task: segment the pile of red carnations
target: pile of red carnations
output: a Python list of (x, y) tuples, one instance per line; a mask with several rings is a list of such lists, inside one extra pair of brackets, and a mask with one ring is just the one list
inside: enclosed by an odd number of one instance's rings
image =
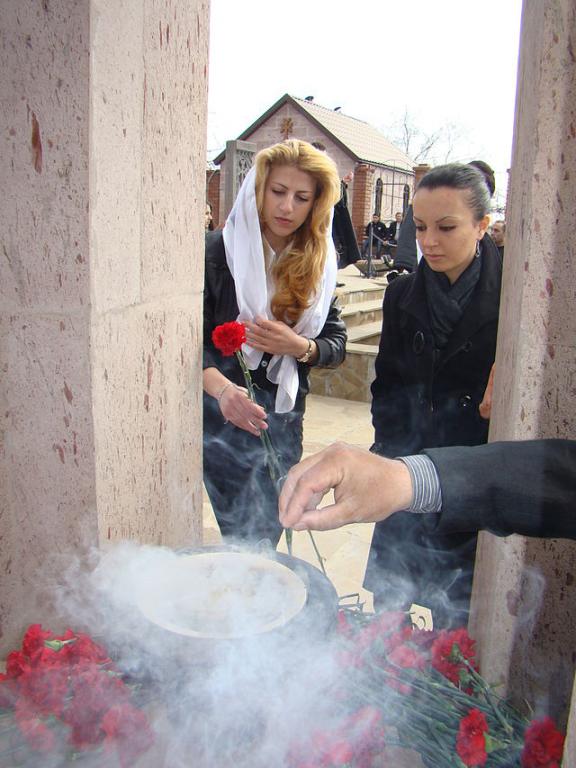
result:
[(76, 759), (84, 754), (101, 751), (104, 760), (114, 752), (121, 766), (129, 766), (152, 745), (153, 737), (147, 718), (133, 702), (133, 691), (125, 683), (104, 649), (87, 635), (68, 630), (60, 637), (35, 623), (25, 633), (21, 648), (9, 654), (6, 661), (6, 674), (0, 674), (0, 765), (44, 765), (43, 757), (56, 754), (68, 759)]
[(539, 768), (560, 768), (564, 738), (549, 718), (529, 721), (495, 694), (479, 674), (473, 641), (465, 630), (430, 632), (413, 629), (404, 613), (386, 613), (369, 616), (357, 611), (345, 610), (339, 613), (339, 631), (342, 641), (342, 685), (334, 695), (342, 703), (342, 719), (328, 729), (314, 732), (309, 742), (291, 750), (288, 762), (290, 768), (371, 768), (414, 764), (409, 757), (398, 759), (399, 749), (419, 753), (423, 765), (429, 768), (440, 768), (469, 766)]

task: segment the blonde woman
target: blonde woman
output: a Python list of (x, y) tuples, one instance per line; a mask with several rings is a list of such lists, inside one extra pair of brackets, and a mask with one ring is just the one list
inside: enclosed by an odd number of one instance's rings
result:
[[(340, 196), (340, 181), (334, 161), (305, 141), (289, 140), (260, 151), (244, 182), (223, 231), (207, 234), (204, 303), (204, 481), (223, 536), (257, 540), (265, 538), (276, 544), (282, 531), (278, 521), (277, 495), (270, 480), (259, 435), (261, 430), (267, 430), (284, 472), (301, 459), (305, 397), (309, 390), (308, 373), (311, 366), (337, 367), (345, 357), (346, 332), (334, 294), (337, 265), (331, 234), (332, 209)], [(245, 323), (248, 341), (243, 350), (255, 384), (258, 403), (252, 403), (246, 394), (242, 373), (235, 357), (223, 357), (213, 345), (211, 337), (214, 327), (236, 319)]]

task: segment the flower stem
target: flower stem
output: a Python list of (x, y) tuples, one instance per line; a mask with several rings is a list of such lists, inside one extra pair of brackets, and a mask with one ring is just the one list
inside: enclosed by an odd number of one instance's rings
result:
[[(260, 438), (265, 452), (268, 471), (277, 495), (279, 491), (279, 484), (282, 474), (277, 456), (268, 434), (265, 430), (260, 430)], [(255, 403), (257, 403), (251, 375), (241, 351), (237, 350), (235, 354), (242, 371), (250, 400)], [(292, 555), (292, 529), (286, 529), (286, 538), (288, 553)]]
[(326, 577), (327, 575), (324, 565), (324, 560), (319, 551), (312, 533), (309, 529), (308, 533), (319, 563), (321, 570)]
[[(269, 435), (265, 430), (260, 430), (260, 438), (265, 451), (267, 467), (274, 487), (278, 495), (280, 489), (279, 485), (282, 478), (282, 473), (280, 465)], [(252, 402), (257, 403), (253, 384), (251, 374), (241, 351), (237, 350), (235, 354), (242, 371), (249, 397)], [(311, 531), (307, 531), (311, 541), (322, 572), (326, 576), (326, 571), (324, 565), (323, 559), (319, 551)], [(288, 554), (292, 557), (292, 551), (293, 533), (291, 529), (285, 529)]]
[(285, 534), (288, 554), (291, 556), (292, 554), (293, 533), (292, 529), (287, 528), (286, 530), (285, 528)]

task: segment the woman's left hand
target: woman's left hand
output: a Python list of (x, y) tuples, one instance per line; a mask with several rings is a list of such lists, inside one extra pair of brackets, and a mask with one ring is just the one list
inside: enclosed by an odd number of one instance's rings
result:
[(273, 355), (289, 355), (300, 358), (306, 351), (308, 347), (307, 339), (299, 335), (285, 323), (281, 321), (257, 317), (254, 323), (244, 321), (247, 343), (254, 349)]

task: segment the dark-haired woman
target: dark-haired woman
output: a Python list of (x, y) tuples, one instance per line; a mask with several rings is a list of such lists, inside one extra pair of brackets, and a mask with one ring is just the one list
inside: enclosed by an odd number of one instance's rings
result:
[[(478, 412), (495, 358), (502, 265), (498, 252), (490, 238), (484, 238), (489, 222), (490, 194), (481, 171), (468, 165), (452, 164), (435, 168), (422, 179), (413, 200), (414, 220), (423, 257), (415, 273), (399, 277), (387, 287), (383, 307), (383, 326), (372, 391), (372, 418), (375, 431), (374, 452), (390, 457), (415, 454), (425, 448), (486, 443), (489, 423)], [(477, 535), (434, 535), (427, 532), (425, 520), (407, 511), (376, 525), (364, 586), (374, 592), (376, 606), (410, 607), (412, 602), (431, 608), (436, 625), (458, 625), (467, 620)]]

